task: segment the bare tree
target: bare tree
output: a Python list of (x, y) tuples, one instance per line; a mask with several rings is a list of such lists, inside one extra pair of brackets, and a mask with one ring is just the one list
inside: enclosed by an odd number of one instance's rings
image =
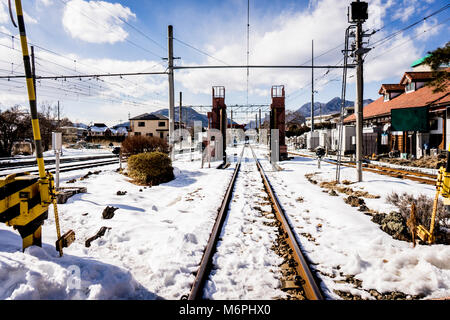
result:
[(29, 114), (20, 110), (18, 105), (17, 105), (3, 112), (0, 112), (0, 156), (10, 156), (11, 154), (13, 143), (17, 141), (23, 140), (29, 137), (27, 132), (31, 132), (31, 123)]

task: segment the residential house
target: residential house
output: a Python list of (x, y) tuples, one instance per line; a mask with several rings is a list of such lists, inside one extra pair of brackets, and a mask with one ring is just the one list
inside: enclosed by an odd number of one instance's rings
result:
[[(433, 71), (409, 71), (404, 73), (398, 84), (382, 84), (379, 93), (381, 97), (363, 108), (363, 154), (367, 155), (394, 152), (405, 157), (409, 155), (419, 158), (431, 151), (447, 150), (450, 142), (450, 115), (448, 111), (450, 104), (450, 91), (432, 93), (433, 89), (425, 84), (433, 79)], [(411, 65), (416, 70), (426, 70), (421, 59)], [(355, 115), (351, 115), (344, 119), (344, 124), (355, 124)]]
[(94, 125), (89, 127), (88, 130), (88, 134), (89, 136), (98, 137), (108, 137), (112, 135), (111, 129), (110, 129), (103, 123), (94, 123)]
[(153, 136), (168, 140), (169, 132), (169, 119), (165, 116), (157, 114), (152, 114), (146, 113), (129, 119), (130, 121), (130, 131), (129, 135), (132, 136), (140, 135), (145, 136)]

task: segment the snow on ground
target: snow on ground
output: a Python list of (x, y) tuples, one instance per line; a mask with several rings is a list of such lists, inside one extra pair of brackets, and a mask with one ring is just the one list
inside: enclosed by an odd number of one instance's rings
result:
[[(320, 187), (309, 182), (304, 175), (308, 173), (318, 173), (313, 177), (319, 181), (331, 181), (335, 179), (335, 165), (322, 162), (319, 170), (317, 166), (317, 160), (296, 156), (293, 160), (278, 162), (283, 171), (274, 171), (267, 160), (262, 161), (272, 184), (299, 238), (302, 248), (320, 273), (319, 277), (323, 280), (322, 287), (329, 298), (340, 299), (332, 290), (339, 290), (359, 295), (363, 298), (373, 299), (368, 290), (374, 289), (381, 293), (399, 291), (409, 295), (422, 295), (426, 298), (450, 297), (450, 247), (445, 245), (417, 245), (414, 249), (412, 244), (394, 239), (386, 233), (366, 215), (344, 202), (342, 193), (338, 198), (323, 192)], [(379, 199), (364, 199), (369, 208), (386, 213), (392, 212), (396, 208), (386, 203), (386, 196), (394, 191), (400, 193), (425, 194), (430, 197), (435, 196), (435, 187), (408, 180), (404, 180), (368, 172), (363, 172), (363, 181), (349, 185), (355, 190), (362, 190), (374, 195), (380, 195)], [(342, 167), (341, 180), (356, 181), (356, 172), (354, 168)], [(362, 281), (361, 288), (344, 281), (347, 275), (353, 275), (355, 279)], [(267, 152), (259, 149), (260, 158), (264, 157)]]
[[(73, 196), (66, 204), (58, 205), (62, 232), (73, 229), (77, 239), (69, 248), (64, 249), (64, 255), (61, 259), (55, 249), (56, 232), (52, 205), (43, 228), (43, 248), (31, 247), (21, 252), (22, 240), (16, 230), (0, 223), (0, 299), (178, 299), (189, 291), (215, 220), (225, 190), (234, 169), (234, 164), (225, 170), (215, 170), (217, 163), (211, 163), (211, 167), (200, 168), (200, 161), (190, 161), (190, 154), (183, 154), (174, 163), (176, 180), (150, 188), (132, 184), (127, 177), (116, 172), (118, 165), (111, 165), (98, 168), (101, 172), (70, 185), (67, 180), (83, 177), (90, 169), (61, 173), (62, 186), (85, 186), (89, 192)], [(319, 272), (327, 298), (341, 299), (333, 290), (347, 291), (369, 299), (373, 298), (368, 291), (373, 288), (379, 292), (399, 291), (412, 295), (422, 294), (427, 298), (450, 297), (450, 247), (442, 245), (417, 245), (414, 249), (411, 243), (395, 240), (383, 231), (365, 215), (345, 203), (342, 196), (332, 197), (306, 179), (304, 174), (318, 172), (314, 179), (332, 181), (335, 176), (335, 166), (324, 162), (318, 170), (316, 160), (296, 156), (294, 160), (281, 162), (282, 171), (274, 171), (267, 160), (262, 161), (271, 182), (301, 242), (302, 247)], [(410, 181), (364, 172), (364, 182), (351, 184), (352, 189), (360, 189), (376, 195), (381, 195), (381, 199), (365, 199), (368, 208), (387, 213), (395, 209), (383, 200), (392, 191), (434, 195), (434, 187)], [(244, 191), (233, 205), (243, 208), (242, 215), (231, 218), (229, 233), (237, 239), (238, 226), (249, 214), (250, 195)], [(96, 234), (102, 226), (111, 228), (104, 236), (92, 242), (90, 247), (85, 247), (85, 241)], [(102, 219), (102, 211), (107, 205), (119, 208), (111, 220)], [(341, 179), (355, 181), (355, 169), (342, 167)], [(359, 287), (344, 281), (348, 274), (362, 282)], [(244, 230), (252, 227), (254, 236), (261, 234), (258, 225), (243, 225)], [(221, 278), (228, 293), (232, 292), (225, 275), (215, 274)], [(232, 249), (234, 244), (223, 238), (222, 249)], [(228, 149), (229, 159), (234, 159), (239, 150)], [(245, 251), (244, 256), (259, 257), (254, 251)], [(252, 277), (255, 292), (262, 289)], [(230, 261), (226, 260), (224, 264), (235, 267), (230, 254)], [(252, 182), (252, 173), (249, 178), (238, 183)], [(116, 191), (127, 191), (126, 195), (118, 196)], [(249, 249), (256, 244), (248, 238)], [(274, 263), (277, 259), (266, 256), (269, 262)], [(266, 246), (261, 246), (262, 252), (268, 255)], [(266, 283), (274, 283), (270, 274)], [(268, 289), (266, 297), (273, 296)], [(219, 297), (218, 291), (214, 293), (214, 298)]]
[(250, 149), (245, 148), (240, 170), (238, 174), (229, 210), (218, 242), (217, 251), (214, 255), (212, 272), (205, 286), (204, 298), (211, 299), (227, 299), (231, 300), (246, 299), (273, 299), (287, 296), (280, 288), (281, 273), (278, 266), (284, 261), (271, 248), (275, 242), (278, 232), (276, 227), (263, 224), (273, 222), (262, 212), (268, 212), (273, 217), (271, 205), (268, 201), (263, 199), (267, 195), (260, 175), (258, 171)]
[[(224, 193), (233, 171), (233, 166), (225, 170), (216, 170), (217, 163), (211, 163), (211, 168), (201, 169), (199, 162), (184, 158), (173, 162), (176, 179), (170, 182), (149, 188), (132, 184), (127, 177), (116, 172), (118, 164), (98, 168), (102, 171), (74, 184), (62, 184), (62, 186), (86, 186), (88, 193), (72, 196), (66, 204), (58, 205), (62, 233), (72, 228), (76, 234), (76, 241), (68, 248), (64, 248), (64, 256), (60, 258), (55, 248), (56, 235), (52, 205), (49, 211), (49, 218), (43, 226), (43, 248), (31, 247), (21, 252), (22, 240), (17, 232), (4, 224), (0, 224), (0, 299), (179, 299), (181, 295), (188, 294), (205, 247)], [(89, 248), (85, 247), (85, 240), (95, 235), (102, 226), (111, 228), (104, 236), (92, 242)], [(89, 169), (60, 174), (62, 182), (83, 176)], [(107, 205), (119, 208), (111, 220), (102, 219), (102, 211)], [(127, 191), (126, 195), (118, 196), (116, 191)]]

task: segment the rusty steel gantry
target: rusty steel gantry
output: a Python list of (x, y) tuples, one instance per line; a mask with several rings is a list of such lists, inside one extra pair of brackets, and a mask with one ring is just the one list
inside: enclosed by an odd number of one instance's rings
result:
[(271, 133), (273, 129), (278, 129), (279, 137), (279, 161), (284, 160), (288, 158), (287, 147), (285, 143), (285, 94), (284, 85), (276, 85), (271, 87), (271, 92), (272, 102), (270, 106), (270, 127)]
[(227, 119), (225, 99), (225, 86), (212, 86), (212, 111), (208, 113), (208, 129), (215, 129), (220, 131), (222, 135), (222, 151), (224, 163), (226, 162), (226, 139)]

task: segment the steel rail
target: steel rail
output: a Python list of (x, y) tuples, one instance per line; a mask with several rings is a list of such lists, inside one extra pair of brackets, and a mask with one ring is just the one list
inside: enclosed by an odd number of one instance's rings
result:
[(264, 183), (266, 190), (269, 195), (275, 210), (276, 215), (281, 224), (282, 229), (287, 235), (287, 242), (292, 250), (292, 255), (297, 264), (296, 268), (298, 273), (305, 282), (302, 286), (305, 292), (306, 298), (309, 300), (324, 300), (323, 296), (319, 287), (316, 282), (315, 278), (312, 273), (307, 262), (302, 253), (293, 231), (292, 230), (287, 220), (286, 216), (272, 187), (262, 166), (256, 156), (252, 147), (250, 145), (250, 148)]
[[(75, 165), (69, 165), (60, 167), (60, 172), (65, 172), (84, 169), (97, 167), (102, 166), (119, 163), (119, 159), (115, 159), (111, 160), (102, 161), (86, 163)], [(32, 174), (38, 173), (38, 170), (33, 170), (29, 171), (26, 171)], [(46, 170), (52, 172), (50, 173), (55, 173), (55, 169), (53, 168), (50, 170)], [(0, 177), (8, 176), (9, 172), (8, 174), (0, 174)]]
[[(411, 180), (431, 185), (435, 185), (437, 176), (432, 174), (416, 172), (399, 169), (392, 168), (375, 165), (369, 165), (365, 164), (361, 170), (366, 171), (398, 178)], [(301, 154), (289, 151), (288, 153), (299, 156), (304, 157), (312, 158), (315, 157), (311, 155)], [(322, 161), (332, 164), (337, 165), (337, 163), (333, 160), (322, 159)], [(348, 163), (344, 164), (341, 162), (341, 166), (354, 167), (355, 165)]]
[(197, 300), (202, 299), (204, 285), (207, 279), (212, 264), (212, 260), (215, 250), (228, 210), (237, 176), (239, 171), (243, 154), (245, 148), (244, 144), (240, 157), (233, 174), (220, 207), (216, 220), (206, 248), (203, 255), (202, 259), (189, 295), (187, 299), (190, 300)]
[[(92, 156), (87, 156), (64, 158), (60, 159), (60, 163), (73, 163), (86, 161), (118, 158), (118, 156), (113, 154), (109, 155), (105, 153), (104, 155)], [(0, 162), (0, 172), (2, 171), (21, 168), (34, 167), (36, 162), (32, 160), (24, 160), (26, 161), (6, 162)], [(55, 158), (44, 158), (44, 163), (47, 165), (51, 164), (55, 164), (56, 162)]]

